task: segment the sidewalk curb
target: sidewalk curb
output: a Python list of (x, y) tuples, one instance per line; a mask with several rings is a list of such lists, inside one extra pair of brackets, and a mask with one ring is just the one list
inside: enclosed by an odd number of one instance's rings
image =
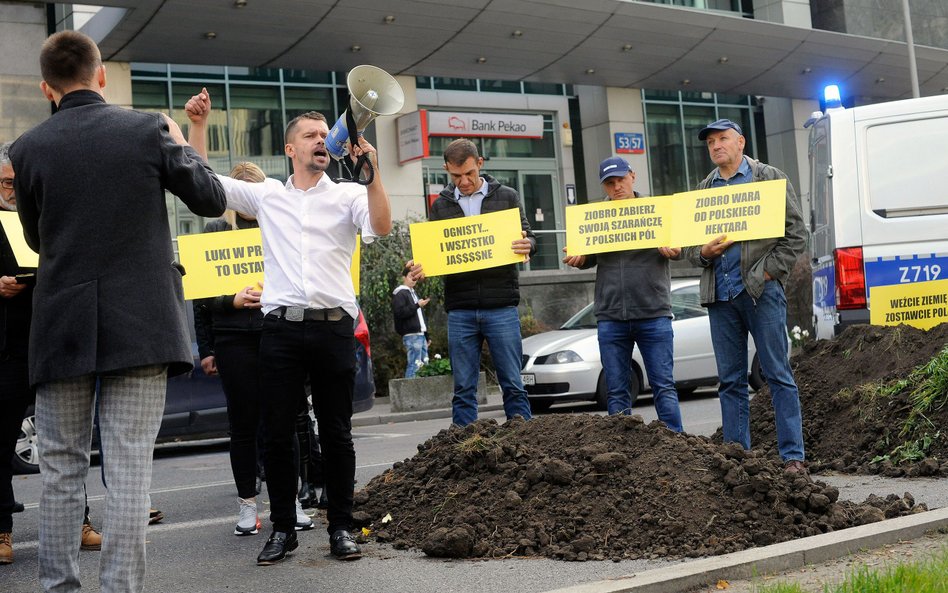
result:
[(930, 511), (758, 548), (692, 561), (605, 581), (599, 581), (547, 591), (546, 593), (681, 593), (699, 587), (711, 585), (720, 580), (747, 579), (832, 560), (860, 550), (880, 547), (888, 544), (919, 537), (927, 532), (948, 527), (948, 507)]
[[(352, 427), (362, 427), (393, 423), (407, 422), (446, 418), (452, 418), (452, 409), (447, 409), (424, 410), (420, 411), (392, 413), (373, 415), (372, 414), (354, 415), (351, 420)], [(491, 404), (490, 403), (477, 406), (480, 413), (492, 411), (503, 410), (503, 405), (500, 403)]]

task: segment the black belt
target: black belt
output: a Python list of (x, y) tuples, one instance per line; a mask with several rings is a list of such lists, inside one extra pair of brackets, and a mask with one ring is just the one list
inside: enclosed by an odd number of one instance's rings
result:
[(349, 314), (343, 308), (338, 307), (327, 309), (317, 309), (289, 306), (280, 306), (268, 313), (267, 317), (272, 317), (289, 321), (339, 321)]

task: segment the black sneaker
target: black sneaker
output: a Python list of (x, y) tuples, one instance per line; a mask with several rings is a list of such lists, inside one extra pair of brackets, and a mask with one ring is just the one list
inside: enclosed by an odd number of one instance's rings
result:
[(268, 539), (265, 546), (257, 558), (257, 564), (262, 566), (267, 565), (272, 565), (285, 559), (286, 555), (298, 548), (298, 540), (295, 531), (287, 532), (278, 532), (274, 531)]
[(348, 531), (340, 529), (335, 531), (330, 538), (331, 554), (341, 560), (355, 560), (361, 558), (361, 550), (354, 538)]

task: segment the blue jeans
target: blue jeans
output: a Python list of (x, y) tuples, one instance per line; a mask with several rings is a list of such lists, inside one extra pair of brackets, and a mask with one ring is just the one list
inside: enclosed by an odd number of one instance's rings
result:
[(519, 318), (517, 308), (512, 306), (493, 309), (463, 309), (448, 311), (448, 338), (454, 381), (454, 394), (452, 402), (454, 425), (465, 426), (477, 420), (477, 386), (482, 345), (486, 338), (502, 392), (504, 409), (508, 419), (518, 415), (526, 419), (531, 418), (529, 401), (521, 379), (522, 347)]
[(711, 332), (720, 381), (719, 394), (722, 416), (724, 442), (739, 442), (746, 450), (750, 448), (747, 342), (748, 332), (753, 336), (764, 376), (770, 388), (775, 416), (778, 449), (783, 461), (804, 460), (804, 450), (801, 407), (798, 392), (789, 362), (786, 323), (786, 297), (780, 284), (775, 281), (768, 281), (760, 298), (755, 301), (745, 290), (732, 300), (714, 302), (709, 308)]
[(652, 387), (654, 404), (659, 418), (671, 431), (682, 432), (682, 424), (677, 393), (673, 376), (673, 332), (670, 317), (660, 317), (648, 319), (619, 321), (609, 320), (598, 321), (598, 336), (600, 353), (608, 391), (608, 414), (630, 414), (632, 405), (630, 383), (633, 378), (631, 365), (633, 348), (637, 343), (642, 355), (649, 383)]
[(403, 336), (403, 342), (406, 349), (407, 357), (407, 364), (405, 374), (405, 378), (413, 378), (418, 370), (426, 361), (428, 357), (427, 340), (423, 334), (410, 334)]

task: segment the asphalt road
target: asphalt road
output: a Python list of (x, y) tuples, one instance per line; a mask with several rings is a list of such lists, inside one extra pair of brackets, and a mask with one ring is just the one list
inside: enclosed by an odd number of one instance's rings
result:
[[(447, 561), (427, 558), (419, 552), (399, 551), (372, 543), (364, 546), (364, 559), (346, 564), (335, 560), (328, 554), (328, 539), (321, 513), (316, 516), (317, 530), (300, 533), (300, 548), (287, 562), (271, 567), (257, 567), (254, 560), (270, 530), (266, 520), (259, 536), (237, 538), (232, 533), (237, 507), (224, 441), (200, 445), (161, 447), (156, 454), (152, 487), (152, 505), (164, 511), (165, 521), (149, 528), (147, 592), (161, 593), (184, 591), (197, 593), (290, 591), (314, 589), (337, 592), (475, 593), (507, 591), (538, 592), (632, 573), (669, 564), (665, 562), (645, 561), (566, 563), (543, 559), (513, 559), (486, 561)], [(363, 427), (354, 431), (358, 463), (357, 480), (362, 485), (395, 462), (414, 455), (417, 445), (448, 425), (447, 419)], [(15, 564), (0, 567), (0, 593), (24, 593), (38, 591), (36, 556), (40, 476), (18, 476), (13, 479), (17, 498), (27, 505), (27, 511), (14, 517)], [(708, 435), (720, 425), (718, 403), (712, 391), (686, 398), (682, 403), (686, 431)], [(841, 477), (839, 484), (847, 495), (847, 484), (880, 493), (912, 491), (935, 507), (948, 505), (948, 485), (930, 481), (927, 489), (943, 492), (939, 504), (917, 494), (918, 484), (892, 483), (877, 479)], [(98, 552), (80, 552), (83, 589), (98, 590)], [(103, 491), (96, 465), (91, 470), (88, 485), (94, 523), (102, 525)], [(635, 409), (649, 421), (656, 418), (649, 399), (643, 399)], [(554, 406), (555, 413), (592, 412), (591, 406)], [(503, 419), (500, 411), (485, 416)], [(853, 498), (865, 498), (855, 490)]]

